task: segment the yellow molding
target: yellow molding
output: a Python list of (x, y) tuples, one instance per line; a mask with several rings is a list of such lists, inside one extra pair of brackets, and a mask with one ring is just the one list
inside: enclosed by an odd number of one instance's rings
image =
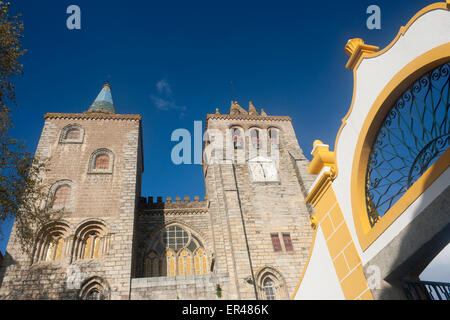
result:
[(298, 283), (296, 287), (292, 296), (291, 295), (291, 300), (294, 300), (302, 281), (304, 277), (309, 264), (311, 259), (312, 253), (314, 248), (315, 242), (317, 235), (318, 229), (319, 228), (315, 229), (312, 241), (309, 252), (308, 257), (306, 261), (305, 265), (300, 276), (299, 282)]
[(450, 42), (430, 50), (408, 64), (392, 78), (378, 96), (366, 117), (359, 135), (352, 167), (351, 192), (352, 212), (359, 241), (364, 252), (408, 207), (412, 203), (448, 168), (450, 161), (450, 150), (447, 150), (385, 214), (373, 228), (370, 225), (365, 202), (365, 183), (368, 160), (373, 141), (386, 114), (400, 94), (419, 77), (428, 71), (450, 60)]
[(350, 56), (350, 57), (345, 67), (350, 70), (354, 70), (356, 66), (358, 66), (364, 54), (370, 54), (378, 51), (380, 47), (365, 44), (363, 40), (359, 38), (355, 38), (348, 41), (347, 46), (346, 44), (345, 50), (346, 54)]
[(319, 140), (314, 141), (314, 147), (312, 152), (313, 158), (308, 167), (308, 173), (313, 174), (319, 174), (323, 167), (329, 167), (333, 168), (334, 172), (337, 172), (335, 153), (329, 150), (329, 146), (324, 144)]
[[(331, 169), (330, 171), (324, 172), (319, 178), (319, 179), (309, 193), (305, 200), (308, 203), (314, 206), (315, 207), (325, 193), (331, 185), (331, 184), (335, 177), (335, 173)], [(320, 216), (316, 214), (317, 221), (321, 222), (321, 218)]]

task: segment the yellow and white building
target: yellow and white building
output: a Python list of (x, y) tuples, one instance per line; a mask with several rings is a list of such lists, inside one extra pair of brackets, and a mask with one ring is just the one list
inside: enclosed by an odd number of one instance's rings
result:
[[(345, 68), (353, 71), (354, 86), (352, 103), (337, 133), (334, 152), (322, 141), (315, 141), (308, 173), (318, 174), (306, 200), (315, 208), (310, 221), (315, 230), (314, 242), (293, 299), (405, 299), (405, 286), (418, 287), (415, 281), (423, 270), (450, 241), (450, 183), (449, 116), (450, 96), (449, 85), (450, 39), (450, 1), (428, 5), (414, 15), (406, 25), (402, 26), (394, 40), (384, 49), (365, 44), (362, 39), (351, 39), (344, 50), (350, 58)], [(418, 295), (428, 294), (419, 288)]]

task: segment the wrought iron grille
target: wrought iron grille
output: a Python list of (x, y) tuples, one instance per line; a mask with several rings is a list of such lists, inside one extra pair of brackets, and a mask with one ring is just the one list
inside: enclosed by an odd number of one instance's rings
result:
[(432, 164), (443, 153), (447, 150), (449, 144), (450, 130), (449, 115), (450, 99), (449, 76), (450, 63), (445, 63), (422, 76), (406, 90), (392, 107), (384, 120), (377, 134), (370, 153), (366, 175), (366, 205), (371, 225), (373, 226)]
[(446, 283), (423, 281), (409, 281), (405, 280), (403, 283), (403, 288), (406, 296), (408, 300), (450, 300), (450, 283)]

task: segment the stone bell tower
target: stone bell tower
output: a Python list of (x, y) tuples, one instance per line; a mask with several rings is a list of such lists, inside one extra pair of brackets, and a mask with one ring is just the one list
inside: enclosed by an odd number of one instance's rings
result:
[(132, 274), (132, 248), (136, 206), (140, 195), (141, 176), (143, 169), (141, 119), (140, 115), (129, 115), (117, 114), (113, 101), (109, 84), (105, 84), (95, 101), (86, 112), (78, 114), (60, 113), (49, 113), (45, 115), (45, 122), (36, 153), (36, 157), (50, 159), (43, 181), (49, 185), (49, 193), (55, 196), (54, 206), (65, 211), (61, 221), (48, 225), (42, 231), (30, 257), (22, 254), (13, 228), (6, 255), (0, 275), (0, 297), (14, 299), (129, 299), (130, 281)]
[(230, 112), (226, 114), (208, 114), (206, 122), (207, 139), (203, 166), (214, 242), (215, 259), (214, 268), (219, 272), (228, 272), (230, 277), (230, 299), (288, 299), (294, 292), (309, 251), (312, 239), (308, 207), (305, 202), (305, 193), (315, 179), (307, 173), (308, 161), (305, 157), (298, 143), (290, 118), (286, 116), (269, 116), (262, 109), (259, 113), (251, 101), (247, 112), (236, 102), (232, 102)]

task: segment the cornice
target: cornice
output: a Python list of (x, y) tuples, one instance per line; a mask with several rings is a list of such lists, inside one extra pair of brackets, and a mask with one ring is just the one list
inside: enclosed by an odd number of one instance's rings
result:
[(234, 115), (224, 114), (207, 114), (207, 120), (211, 119), (218, 120), (248, 120), (269, 121), (291, 121), (291, 117), (287, 116), (262, 116), (254, 115), (238, 114)]
[(118, 120), (134, 120), (141, 121), (141, 115), (114, 114), (100, 113), (85, 113), (81, 114), (65, 113), (48, 113), (44, 115), (44, 119), (78, 119), (95, 120), (99, 119)]

